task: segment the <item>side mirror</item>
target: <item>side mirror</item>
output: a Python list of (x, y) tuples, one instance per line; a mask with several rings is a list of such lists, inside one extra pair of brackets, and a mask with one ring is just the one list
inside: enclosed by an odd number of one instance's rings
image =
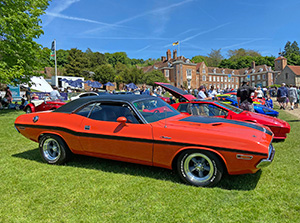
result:
[(117, 118), (117, 122), (122, 123), (120, 124), (125, 124), (127, 122), (127, 118), (123, 116)]

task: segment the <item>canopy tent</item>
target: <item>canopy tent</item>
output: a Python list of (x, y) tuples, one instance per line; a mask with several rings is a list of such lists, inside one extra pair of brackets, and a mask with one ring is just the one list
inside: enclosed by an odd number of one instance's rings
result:
[(102, 86), (102, 84), (97, 81), (95, 81), (87, 85), (94, 88), (101, 88)]
[[(37, 77), (38, 76), (34, 76), (30, 78), (31, 89), (42, 92), (49, 92), (53, 91), (53, 89), (49, 83), (41, 76)], [(24, 87), (29, 87), (28, 84), (23, 84)]]
[(137, 89), (138, 87), (133, 83), (129, 83), (131, 84), (127, 84), (126, 87), (132, 89)]
[(105, 83), (107, 84), (103, 84), (106, 86), (114, 86), (114, 84), (110, 82)]

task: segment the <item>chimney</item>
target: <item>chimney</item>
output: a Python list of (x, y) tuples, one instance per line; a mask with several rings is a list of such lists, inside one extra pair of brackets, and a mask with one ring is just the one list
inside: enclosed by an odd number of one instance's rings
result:
[(167, 60), (168, 62), (171, 58), (171, 52), (169, 48), (167, 51)]
[(252, 61), (251, 65), (252, 69), (255, 69), (255, 61)]
[(175, 50), (177, 49), (173, 50), (173, 59), (176, 60), (177, 58), (177, 50)]
[(166, 59), (166, 57), (165, 56), (161, 56), (161, 61), (165, 61)]

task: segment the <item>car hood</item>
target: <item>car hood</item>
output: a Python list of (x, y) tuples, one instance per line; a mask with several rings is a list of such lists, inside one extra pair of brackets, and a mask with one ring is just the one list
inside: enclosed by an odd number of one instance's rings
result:
[(196, 99), (197, 98), (192, 95), (188, 93), (187, 93), (181, 89), (174, 86), (168, 83), (164, 83), (156, 82), (154, 83), (160, 86), (173, 95), (177, 98), (178, 98), (182, 97), (189, 101), (194, 100), (192, 99)]
[(248, 116), (250, 121), (255, 120), (259, 122), (261, 124), (269, 126), (287, 127), (290, 127), (290, 125), (285, 121), (278, 118), (266, 115), (261, 114), (254, 112), (247, 111), (243, 111), (243, 113), (247, 118)]

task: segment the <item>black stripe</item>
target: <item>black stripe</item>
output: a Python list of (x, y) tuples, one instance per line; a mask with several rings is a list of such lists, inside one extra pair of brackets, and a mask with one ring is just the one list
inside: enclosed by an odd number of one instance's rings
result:
[(230, 120), (222, 118), (207, 117), (197, 116), (189, 116), (189, 117), (179, 120), (182, 121), (193, 122), (207, 124), (222, 123), (226, 123), (238, 125), (247, 127), (258, 130), (262, 132), (265, 132), (266, 130), (266, 134), (271, 135), (272, 137), (273, 133), (267, 129), (252, 123), (240, 121), (234, 120)]
[(165, 141), (149, 139), (145, 139), (129, 137), (125, 137), (108, 135), (91, 133), (79, 132), (74, 131), (67, 128), (62, 127), (50, 126), (37, 125), (21, 124), (15, 124), (16, 127), (25, 127), (41, 129), (45, 129), (61, 131), (71, 134), (75, 136), (106, 139), (116, 140), (127, 141), (131, 141), (138, 142), (155, 144), (172, 145), (185, 147), (187, 146), (204, 147), (212, 149), (219, 151), (234, 152), (239, 153), (250, 154), (255, 155), (266, 156), (269, 154), (263, 153), (240, 150), (228, 148), (218, 147), (199, 144), (184, 143), (171, 141)]

